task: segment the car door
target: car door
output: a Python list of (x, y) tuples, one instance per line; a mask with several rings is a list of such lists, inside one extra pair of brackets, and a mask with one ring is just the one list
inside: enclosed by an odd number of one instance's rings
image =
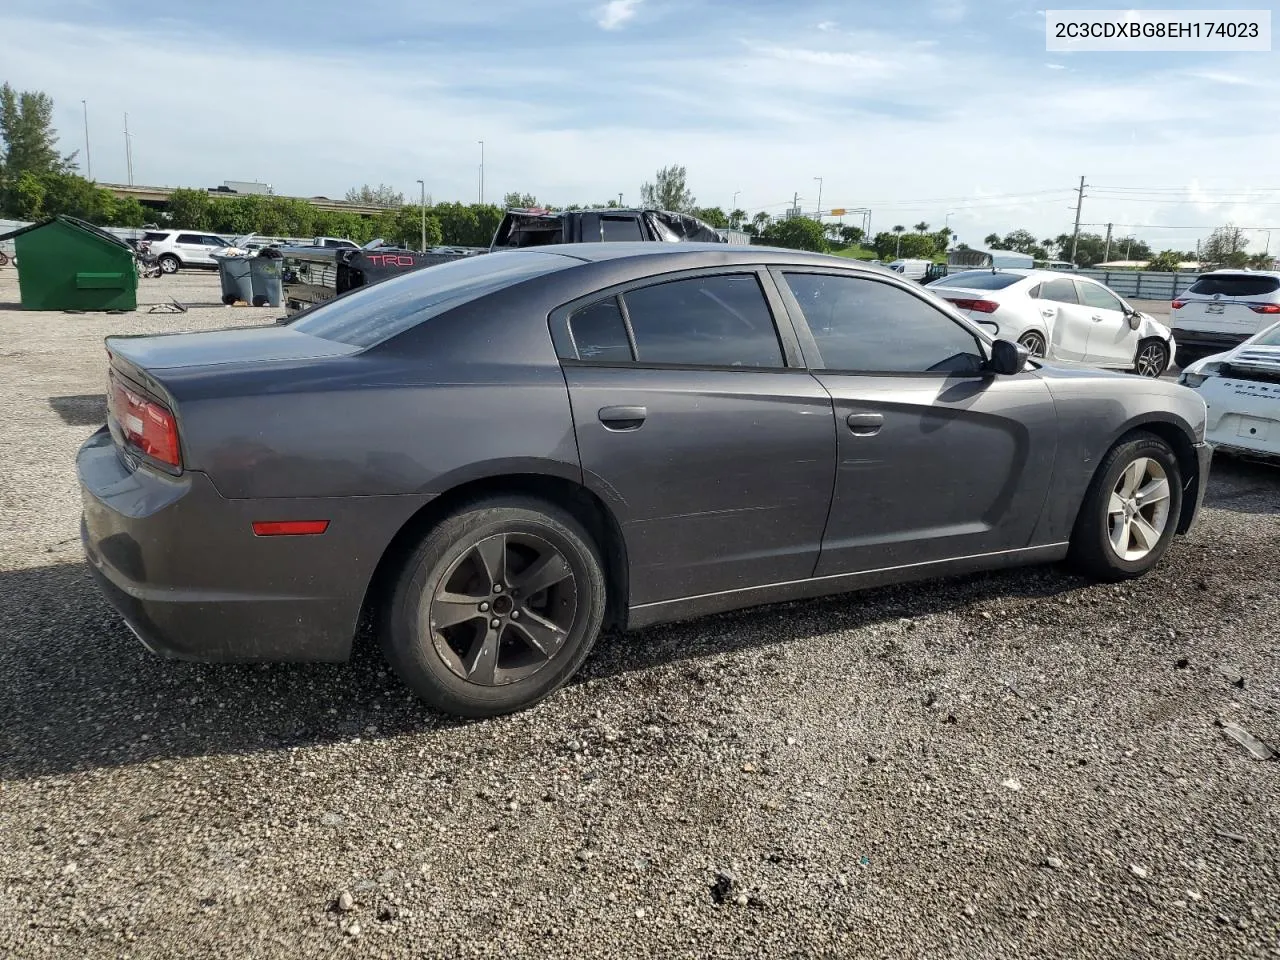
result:
[(803, 269), (774, 268), (815, 376), (833, 396), (838, 441), (836, 487), (815, 576), (837, 575), (1018, 550), (1028, 546), (1047, 497), (1057, 442), (1056, 412), (1047, 388), (1033, 369), (1009, 377), (986, 373), (986, 353), (976, 334), (919, 293), (895, 280)]
[(1088, 339), (1092, 325), (1088, 309), (1082, 306), (1076, 285), (1070, 277), (1060, 277), (1046, 280), (1039, 285), (1039, 292), (1034, 300), (1048, 331), (1048, 359), (1073, 363), (1083, 363), (1086, 355)]
[(1077, 279), (1075, 282), (1079, 290), (1081, 303), (1089, 311), (1090, 329), (1086, 351), (1086, 363), (1100, 367), (1128, 368), (1133, 366), (1136, 354), (1138, 333), (1128, 325), (1128, 317), (1119, 298), (1102, 285), (1086, 279)]
[(175, 239), (174, 251), (184, 264), (206, 264), (211, 262), (207, 256), (204, 235), (189, 233), (179, 233)]
[(585, 483), (608, 504), (620, 524), (626, 548), (632, 606), (808, 578), (817, 562), (833, 485), (836, 452), (831, 397), (803, 367), (789, 322), (766, 272), (740, 268), (672, 274), (623, 285), (565, 307), (553, 315), (553, 324), (564, 324), (561, 352)]

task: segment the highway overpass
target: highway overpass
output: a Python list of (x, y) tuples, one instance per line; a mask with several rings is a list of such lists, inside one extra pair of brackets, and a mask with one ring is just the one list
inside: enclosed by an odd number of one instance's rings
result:
[[(173, 192), (181, 188), (107, 183), (98, 182), (97, 187), (110, 191), (117, 198), (135, 198), (141, 203), (154, 205), (166, 203)], [(302, 200), (323, 211), (352, 213), (373, 216), (394, 208), (376, 204), (353, 203), (321, 197), (288, 197), (284, 199)], [(230, 198), (242, 196), (254, 196), (258, 194), (242, 194), (216, 190), (207, 190), (211, 198)]]

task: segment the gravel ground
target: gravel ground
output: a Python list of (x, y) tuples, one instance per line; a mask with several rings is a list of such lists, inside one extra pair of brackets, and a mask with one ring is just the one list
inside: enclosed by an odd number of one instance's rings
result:
[[(96, 593), (80, 559), (73, 453), (101, 419), (102, 335), (259, 322), (272, 311), (216, 307), (182, 314), (47, 315), (0, 309), (0, 499), (0, 956), (9, 957), (812, 957), (1280, 957), (1280, 764), (1255, 760), (1218, 726), (1230, 720), (1280, 748), (1276, 638), (1280, 612), (1280, 471), (1220, 460), (1202, 525), (1147, 579), (1121, 587), (1090, 585), (1055, 567), (982, 576), (729, 615), (602, 640), (577, 683), (525, 715), (469, 724), (439, 720), (414, 702), (366, 643), (348, 665), (224, 667), (172, 663), (148, 655)], [(145, 299), (217, 302), (213, 277), (185, 274), (144, 283)], [(17, 300), (12, 270), (0, 270), (0, 302)]]

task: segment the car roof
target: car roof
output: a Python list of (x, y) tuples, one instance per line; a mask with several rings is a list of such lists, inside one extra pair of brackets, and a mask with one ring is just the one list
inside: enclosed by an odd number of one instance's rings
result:
[(881, 266), (833, 255), (762, 245), (742, 245), (707, 242), (610, 241), (606, 242), (556, 244), (541, 245), (525, 249), (541, 253), (565, 256), (587, 262), (599, 262), (650, 257), (665, 257), (673, 259), (708, 260), (707, 255), (714, 254), (717, 261), (750, 263), (771, 262), (789, 262), (859, 269), (872, 273), (897, 275)]

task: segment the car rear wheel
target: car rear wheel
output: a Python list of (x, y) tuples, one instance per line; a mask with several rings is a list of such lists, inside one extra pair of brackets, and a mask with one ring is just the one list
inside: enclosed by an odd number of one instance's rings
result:
[(1182, 484), (1177, 458), (1168, 444), (1157, 436), (1142, 431), (1122, 440), (1103, 458), (1083, 502), (1071, 539), (1070, 560), (1085, 574), (1104, 581), (1117, 581), (1142, 575), (1158, 563), (1175, 534), (1181, 512)]
[(175, 256), (171, 254), (166, 254), (159, 257), (158, 261), (161, 271), (166, 274), (172, 274), (177, 272), (181, 265), (180, 260)]
[(410, 556), (395, 586), (382, 630), (383, 652), (400, 677), (430, 706), (445, 713), (471, 717), (495, 716), (532, 706), (566, 682), (582, 664), (601, 629), (605, 608), (606, 580), (598, 548), (575, 517), (551, 503), (528, 497), (497, 497), (471, 504), (433, 527)]
[(1045, 357), (1047, 352), (1046, 341), (1043, 335), (1037, 331), (1029, 331), (1019, 337), (1018, 342), (1026, 348), (1031, 356), (1041, 358)]
[(1169, 364), (1169, 348), (1165, 343), (1157, 339), (1150, 339), (1140, 342), (1135, 358), (1135, 364), (1133, 372), (1140, 376), (1152, 378), (1159, 378), (1165, 371)]

